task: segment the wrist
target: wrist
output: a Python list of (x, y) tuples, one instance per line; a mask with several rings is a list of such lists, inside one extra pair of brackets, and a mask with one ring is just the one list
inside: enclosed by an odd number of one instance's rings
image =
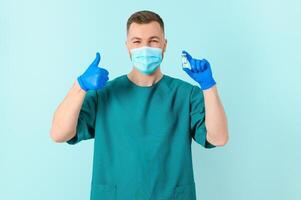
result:
[(84, 81), (83, 83), (82, 78), (80, 75), (77, 79), (77, 83), (80, 88), (84, 91), (87, 92), (88, 90), (85, 86)]
[(78, 79), (77, 78), (74, 82), (74, 89), (78, 92), (86, 93), (87, 91), (83, 89), (81, 85), (80, 84), (80, 80)]
[(204, 81), (198, 81), (198, 83), (200, 86), (202, 90), (206, 90), (214, 86), (215, 84), (216, 86), (216, 82), (212, 77), (211, 79)]

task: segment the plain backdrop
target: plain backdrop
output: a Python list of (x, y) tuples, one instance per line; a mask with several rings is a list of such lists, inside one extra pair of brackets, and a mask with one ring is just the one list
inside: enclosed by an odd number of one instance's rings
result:
[(165, 23), (168, 46), (161, 68), (163, 73), (197, 85), (181, 68), (181, 52), (184, 48), (195, 58), (205, 58), (210, 62), (220, 97), (223, 103), (228, 119), (230, 139), (226, 146), (207, 150), (195, 142), (192, 143), (195, 178), (198, 200), (257, 200), (261, 199), (286, 200), (301, 200), (300, 150), (301, 124), (300, 54), (301, 39), (300, 12), (301, 2), (292, 0), (280, 1), (271, 0), (185, 1), (143, 1), (137, 0), (127, 1), (76, 1), (0, 0), (0, 144), (0, 199), (53, 200), (81, 200), (89, 198), (93, 153), (93, 140), (87, 140), (73, 146), (66, 143), (54, 143), (49, 136), (53, 113), (76, 79), (94, 59), (97, 51), (103, 56), (100, 65), (108, 70), (110, 79), (128, 73), (132, 66), (125, 46), (126, 32), (126, 21), (133, 12), (146, 9), (154, 11), (161, 15)]

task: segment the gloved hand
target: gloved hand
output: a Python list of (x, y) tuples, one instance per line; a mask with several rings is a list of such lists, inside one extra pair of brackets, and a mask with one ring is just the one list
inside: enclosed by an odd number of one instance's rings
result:
[(184, 71), (193, 79), (200, 84), (202, 90), (205, 90), (210, 88), (216, 84), (215, 80), (214, 80), (209, 62), (205, 59), (200, 60), (192, 58), (190, 54), (188, 52), (184, 51), (182, 51), (182, 54), (186, 55), (186, 57), (189, 63), (190, 63), (191, 69), (187, 68), (183, 68)]
[(96, 56), (96, 57), (94, 60), (82, 75), (80, 75), (77, 79), (79, 84), (82, 89), (86, 91), (91, 90), (95, 90), (100, 89), (104, 87), (106, 83), (109, 78), (108, 77), (109, 72), (105, 69), (100, 67), (98, 67), (98, 65), (100, 61), (100, 55), (97, 51)]

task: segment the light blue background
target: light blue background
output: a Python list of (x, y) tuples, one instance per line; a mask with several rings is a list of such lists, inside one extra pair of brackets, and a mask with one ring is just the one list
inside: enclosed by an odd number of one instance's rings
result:
[(194, 168), (198, 200), (256, 200), (260, 199), (293, 200), (301, 199), (300, 150), (301, 129), (300, 104), (301, 100), (300, 77), (300, 67), (301, 5), (297, 0), (275, 1), (270, 0), (186, 1), (115, 1), (32, 1), (0, 0), (0, 89), (1, 93), (0, 138), (0, 199), (53, 200), (81, 200), (89, 198), (93, 150), (93, 140), (85, 141), (73, 146), (64, 143), (60, 144), (52, 142), (49, 136), (53, 113), (72, 85), (78, 75), (82, 73), (94, 58), (96, 50), (102, 53), (101, 65), (109, 70), (109, 79), (130, 72), (131, 65), (125, 45), (126, 20), (135, 11), (149, 9), (159, 13), (165, 22), (168, 47), (161, 69), (163, 73), (197, 84), (181, 70), (180, 61), (181, 49), (186, 49), (195, 57), (209, 60), (228, 119), (230, 135), (230, 142), (224, 147), (207, 150), (193, 141)]

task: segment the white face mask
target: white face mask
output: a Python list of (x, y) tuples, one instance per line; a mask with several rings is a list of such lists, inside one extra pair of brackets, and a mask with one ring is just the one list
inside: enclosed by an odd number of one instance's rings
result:
[(162, 50), (161, 48), (157, 48), (145, 46), (143, 46), (143, 47), (131, 49), (131, 60), (133, 64), (133, 66), (141, 72), (147, 74), (152, 74), (160, 65), (162, 61)]

